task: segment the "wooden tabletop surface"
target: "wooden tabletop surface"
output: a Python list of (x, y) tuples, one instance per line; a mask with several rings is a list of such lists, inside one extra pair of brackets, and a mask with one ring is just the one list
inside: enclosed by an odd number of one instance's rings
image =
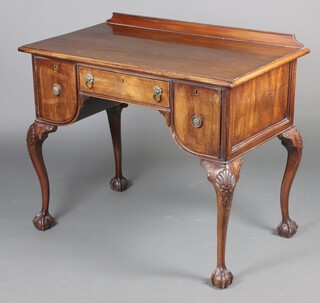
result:
[(308, 53), (309, 49), (303, 47), (303, 45), (296, 41), (293, 35), (278, 34), (206, 25), (184, 22), (119, 14), (114, 14), (112, 18), (106, 22), (74, 32), (20, 47), (18, 50), (38, 55), (70, 60), (86, 64), (93, 64), (106, 67), (123, 69), (173, 78), (183, 79), (224, 86), (236, 86), (256, 76)]

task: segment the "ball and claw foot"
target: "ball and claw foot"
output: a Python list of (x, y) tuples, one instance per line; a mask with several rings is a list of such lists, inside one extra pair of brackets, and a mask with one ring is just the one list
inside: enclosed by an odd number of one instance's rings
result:
[(33, 223), (36, 228), (41, 231), (44, 231), (50, 229), (54, 224), (54, 220), (52, 216), (49, 213), (45, 214), (44, 214), (40, 212), (40, 213), (37, 214), (33, 220)]
[(119, 178), (117, 177), (113, 177), (110, 182), (110, 188), (115, 191), (120, 192), (125, 191), (128, 187), (128, 181), (127, 179), (123, 177)]
[(227, 269), (220, 266), (218, 266), (212, 274), (211, 279), (211, 281), (213, 285), (214, 286), (221, 289), (227, 288), (228, 286), (232, 284), (233, 278), (233, 274)]
[(290, 238), (297, 232), (298, 226), (295, 221), (294, 221), (290, 219), (286, 221), (284, 220), (280, 223), (277, 229), (278, 231), (278, 233), (281, 237)]

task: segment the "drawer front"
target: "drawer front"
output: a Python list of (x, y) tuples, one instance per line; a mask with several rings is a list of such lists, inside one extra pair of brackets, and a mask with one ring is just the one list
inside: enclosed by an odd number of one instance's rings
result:
[(36, 58), (34, 62), (36, 86), (36, 106), (37, 118), (51, 122), (62, 123), (67, 123), (74, 117), (77, 111), (76, 71), (76, 68), (74, 64), (65, 62), (42, 58)]
[(146, 78), (138, 76), (130, 75), (81, 66), (79, 67), (80, 89), (83, 93), (88, 93), (92, 95), (103, 96), (111, 100), (120, 101), (125, 101), (129, 103), (135, 103), (151, 107), (169, 107), (169, 82), (165, 81)]
[(221, 91), (217, 89), (214, 89), (192, 85), (179, 83), (174, 83), (174, 103), (173, 107), (174, 111), (174, 129), (176, 138), (181, 145), (189, 151), (196, 154), (205, 155), (211, 157), (219, 157), (220, 135)]

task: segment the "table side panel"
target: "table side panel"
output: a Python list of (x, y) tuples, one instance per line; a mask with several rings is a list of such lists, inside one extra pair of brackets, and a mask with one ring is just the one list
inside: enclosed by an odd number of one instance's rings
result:
[(254, 140), (256, 146), (263, 139), (263, 135), (268, 133), (274, 136), (274, 130), (286, 128), (293, 123), (293, 100), (294, 96), (291, 92), (294, 88), (291, 84), (295, 75), (290, 68), (291, 64), (289, 63), (272, 70), (235, 88), (230, 90), (230, 118), (229, 141), (229, 146), (231, 150), (232, 157), (238, 154), (241, 149), (242, 153), (251, 146)]
[[(198, 86), (195, 84), (187, 84), (174, 82), (174, 89), (173, 114), (173, 130), (174, 136), (178, 144), (182, 146), (182, 148), (194, 155), (203, 156), (206, 158), (219, 158), (220, 140), (221, 108), (221, 90), (219, 89)], [(197, 128), (192, 125), (192, 119), (194, 116), (198, 116), (202, 119), (202, 123), (201, 127)]]

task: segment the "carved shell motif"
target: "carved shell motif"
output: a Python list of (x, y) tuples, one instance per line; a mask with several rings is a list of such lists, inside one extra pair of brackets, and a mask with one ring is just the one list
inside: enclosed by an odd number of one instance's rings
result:
[(222, 169), (216, 177), (216, 186), (222, 193), (222, 202), (224, 207), (227, 207), (231, 205), (232, 197), (232, 193), (234, 188), (236, 184), (236, 180), (232, 172), (228, 169)]

